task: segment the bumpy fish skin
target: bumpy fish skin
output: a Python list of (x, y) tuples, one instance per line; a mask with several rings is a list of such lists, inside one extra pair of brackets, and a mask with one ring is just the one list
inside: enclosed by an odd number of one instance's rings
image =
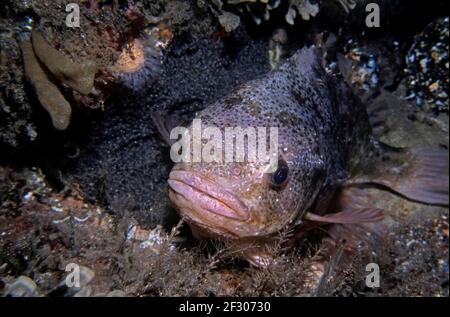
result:
[[(297, 165), (291, 170), (298, 170), (297, 175), (293, 174), (290, 182), (298, 191), (302, 191), (314, 184), (321, 184), (324, 192), (329, 187), (333, 187), (347, 178), (357, 167), (361, 159), (368, 154), (372, 147), (371, 129), (365, 108), (342, 80), (328, 76), (320, 64), (320, 53), (314, 48), (300, 50), (285, 62), (279, 69), (245, 85), (230, 96), (205, 109), (199, 116), (206, 125), (228, 126), (279, 127), (279, 152), (293, 165)], [(303, 197), (309, 203), (312, 197)], [(316, 187), (312, 192), (318, 192)]]
[(207, 221), (191, 211), (186, 212), (172, 192), (171, 197), (183, 216), (192, 224), (219, 236), (238, 237), (264, 236), (275, 232), (299, 218), (307, 211), (325, 212), (325, 209), (316, 210), (327, 204), (336, 187), (349, 176), (371, 143), (371, 131), (366, 111), (361, 103), (357, 101), (343, 83), (327, 75), (321, 66), (318, 52), (313, 48), (301, 50), (289, 59), (277, 70), (244, 85), (225, 98), (208, 107), (197, 115), (204, 126), (229, 127), (278, 127), (279, 154), (289, 165), (289, 181), (285, 189), (277, 191), (269, 188), (265, 179), (252, 164), (245, 163), (223, 164), (212, 163), (190, 164), (178, 164), (173, 170), (193, 171), (212, 181), (220, 184), (238, 196), (250, 210), (250, 219), (244, 223), (209, 215)]
[(202, 121), (201, 125), (219, 127), (223, 135), (226, 127), (259, 127), (278, 127), (278, 146), (279, 162), (285, 162), (289, 170), (287, 179), (281, 187), (274, 187), (272, 175), (261, 171), (259, 162), (227, 163), (180, 163), (175, 165), (169, 177), (169, 195), (175, 207), (191, 226), (196, 236), (233, 239), (242, 241), (255, 240), (264, 243), (286, 228), (301, 227), (302, 221), (318, 223), (350, 224), (376, 222), (382, 220), (382, 211), (375, 208), (354, 208), (348, 205), (342, 210), (329, 210), (334, 193), (343, 183), (375, 183), (385, 186), (409, 199), (432, 204), (448, 205), (448, 151), (407, 150), (391, 148), (380, 143), (372, 135), (368, 114), (364, 106), (342, 79), (328, 75), (322, 67), (319, 53), (315, 48), (301, 49), (285, 62), (280, 68), (242, 86), (229, 95), (201, 111), (196, 117)]

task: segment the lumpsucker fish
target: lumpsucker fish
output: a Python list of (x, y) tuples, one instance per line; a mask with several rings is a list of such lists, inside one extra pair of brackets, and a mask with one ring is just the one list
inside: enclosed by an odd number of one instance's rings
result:
[[(398, 194), (407, 199), (428, 204), (449, 206), (449, 157), (447, 149), (395, 148), (382, 143), (373, 136), (367, 111), (364, 105), (341, 78), (327, 74), (322, 66), (320, 54), (316, 47), (301, 49), (288, 59), (277, 69), (257, 79), (244, 84), (233, 92), (196, 114), (195, 118), (201, 119), (202, 125), (217, 127), (223, 132), (226, 127), (278, 127), (277, 169), (268, 173), (256, 162), (180, 162), (175, 164), (168, 179), (169, 196), (175, 208), (190, 226), (195, 237), (202, 239), (214, 238), (232, 242), (234, 246), (239, 247), (244, 258), (254, 265), (263, 266), (270, 263), (269, 246), (277, 243), (283, 230), (294, 232), (293, 237), (299, 237), (313, 228), (326, 227), (332, 239), (350, 242), (360, 236), (351, 231), (363, 224), (374, 224), (383, 222), (384, 211), (371, 206), (352, 205), (351, 200), (339, 206), (333, 203), (336, 194), (344, 188), (360, 184), (377, 186)], [(153, 119), (158, 129), (169, 143), (169, 130), (159, 115)]]

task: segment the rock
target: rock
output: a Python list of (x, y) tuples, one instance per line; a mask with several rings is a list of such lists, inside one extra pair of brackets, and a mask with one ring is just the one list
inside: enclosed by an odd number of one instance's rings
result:
[(82, 288), (81, 290), (74, 294), (74, 297), (90, 297), (92, 294), (92, 288), (89, 286)]
[(6, 296), (17, 297), (29, 297), (38, 296), (37, 287), (34, 281), (28, 277), (24, 276), (19, 276), (16, 281), (15, 281), (11, 284), (7, 284), (6, 286), (6, 290), (5, 294)]
[(6, 149), (11, 149), (15, 150), (26, 146), (35, 141), (38, 135), (32, 117), (33, 110), (26, 92), (24, 83), (26, 80), (23, 70), (22, 59), (22, 54), (18, 42), (14, 36), (13, 30), (15, 26), (15, 22), (10, 19), (2, 19), (0, 22), (0, 29), (5, 31), (0, 32), (0, 146), (6, 145)]
[(449, 109), (449, 101), (448, 97), (449, 81), (448, 75), (449, 69), (449, 17), (443, 19), (439, 19), (427, 25), (425, 29), (415, 37), (414, 43), (409, 50), (406, 60), (407, 99), (413, 101), (419, 108), (429, 112), (444, 112), (448, 113)]
[(126, 293), (124, 291), (120, 290), (114, 290), (110, 292), (105, 296), (108, 297), (126, 297)]
[[(80, 266), (71, 271), (66, 274), (77, 274), (77, 269), (79, 274), (79, 280), (74, 276), (65, 275), (61, 281), (58, 286), (49, 293), (50, 296), (58, 296), (71, 297), (69, 296), (78, 297), (88, 297), (92, 295), (93, 291), (90, 285), (87, 285), (95, 278), (95, 272), (89, 268), (84, 266)], [(75, 282), (79, 282), (79, 285), (68, 286), (68, 282), (72, 283)]]
[(89, 284), (95, 276), (95, 272), (89, 268), (84, 266), (80, 266), (80, 287), (82, 287), (82, 288)]
[(233, 31), (239, 26), (240, 22), (240, 17), (232, 13), (224, 11), (218, 18), (221, 25), (225, 30), (228, 33)]

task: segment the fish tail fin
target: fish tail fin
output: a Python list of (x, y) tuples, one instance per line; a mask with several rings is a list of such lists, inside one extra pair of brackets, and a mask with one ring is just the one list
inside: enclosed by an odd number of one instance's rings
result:
[(377, 158), (369, 175), (365, 180), (366, 183), (374, 183), (386, 187), (391, 190), (410, 200), (428, 204), (445, 206), (449, 206), (449, 154), (448, 150), (443, 148), (429, 149), (416, 147), (407, 149), (394, 148), (379, 142)]

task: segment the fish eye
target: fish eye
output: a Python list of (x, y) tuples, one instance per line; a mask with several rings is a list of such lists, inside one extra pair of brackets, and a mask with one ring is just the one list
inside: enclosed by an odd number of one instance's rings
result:
[(278, 167), (276, 171), (274, 173), (270, 174), (270, 184), (272, 188), (277, 189), (281, 189), (287, 182), (289, 174), (289, 168), (287, 164), (284, 160), (280, 159), (278, 163)]

